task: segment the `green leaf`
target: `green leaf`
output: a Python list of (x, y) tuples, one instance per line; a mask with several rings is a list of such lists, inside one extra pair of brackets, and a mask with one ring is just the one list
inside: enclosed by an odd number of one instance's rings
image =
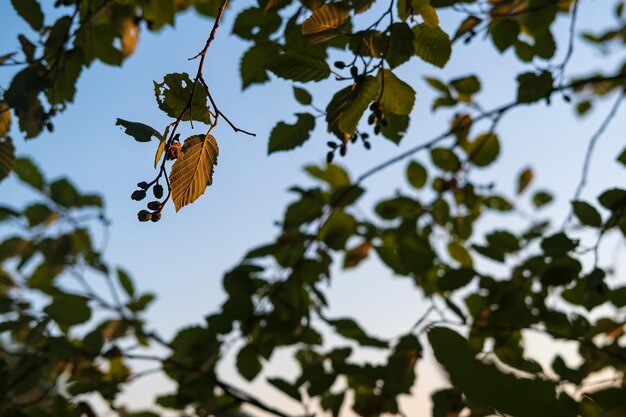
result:
[(357, 125), (368, 106), (378, 96), (380, 89), (380, 85), (377, 79), (368, 75), (365, 79), (341, 90), (334, 95), (326, 109), (327, 114), (325, 119), (328, 123), (328, 131), (333, 132), (338, 130), (346, 136), (352, 136), (356, 130)]
[(24, 214), (28, 221), (30, 227), (35, 227), (41, 225), (47, 225), (51, 223), (58, 218), (58, 214), (51, 210), (47, 205), (38, 203), (36, 204), (30, 205), (24, 210)]
[(74, 207), (78, 206), (80, 199), (80, 195), (72, 183), (68, 180), (63, 178), (55, 181), (50, 184), (50, 196), (53, 201), (60, 205), (64, 207)]
[(313, 177), (321, 180), (327, 183), (334, 189), (350, 186), (351, 181), (347, 172), (339, 166), (335, 164), (328, 164), (324, 169), (311, 165), (305, 167), (306, 172)]
[(349, 19), (349, 12), (334, 3), (327, 3), (314, 10), (312, 15), (302, 23), (302, 32), (306, 40), (313, 43), (322, 42), (333, 38), (341, 33), (341, 28)]
[(300, 392), (296, 386), (281, 378), (267, 378), (267, 382), (275, 387), (292, 398), (299, 402), (302, 400)]
[(581, 224), (592, 227), (602, 227), (602, 219), (600, 213), (592, 206), (588, 203), (581, 201), (572, 201), (572, 207), (573, 211), (576, 216)]
[(246, 380), (251, 381), (255, 378), (262, 369), (262, 366), (256, 351), (251, 345), (247, 345), (239, 351), (236, 360), (236, 364), (239, 374), (243, 376)]
[(552, 93), (553, 85), (553, 78), (551, 72), (547, 71), (544, 71), (539, 74), (531, 73), (526, 73), (520, 74), (517, 78), (518, 83), (517, 98), (517, 102), (522, 103), (532, 103), (548, 97)]
[(271, 61), (266, 67), (276, 75), (282, 78), (300, 82), (319, 81), (327, 78), (330, 74), (330, 69), (328, 65), (324, 60), (297, 52), (288, 52), (280, 55)]
[(62, 54), (55, 64), (56, 66), (56, 74), (49, 89), (45, 92), (50, 104), (61, 104), (73, 101), (76, 91), (76, 85), (82, 69), (84, 61), (84, 55), (79, 49), (75, 48)]
[(430, 0), (399, 0), (397, 3), (397, 11), (399, 19), (406, 20), (409, 16), (409, 15), (418, 11), (422, 7), (430, 5)]
[(176, 13), (176, 4), (168, 0), (147, 0), (142, 3), (143, 18), (150, 23), (151, 30), (158, 30), (168, 24), (173, 26)]
[(384, 111), (388, 111), (397, 115), (409, 115), (414, 105), (416, 94), (412, 87), (395, 76), (393, 72), (389, 70), (379, 70), (377, 77), (379, 82), (383, 89), (383, 93), (380, 102), (381, 106)]
[(598, 198), (598, 200), (602, 206), (612, 211), (615, 211), (622, 207), (626, 206), (626, 190), (615, 188), (613, 188), (602, 193)]
[(501, 196), (495, 195), (487, 197), (483, 200), (484, 206), (496, 211), (507, 212), (512, 210), (513, 206), (508, 200)]
[(273, 11), (265, 11), (259, 8), (248, 8), (238, 14), (233, 27), (233, 32), (244, 39), (253, 40), (257, 39), (259, 40), (266, 39), (280, 27), (281, 23), (281, 19), (277, 12)]
[(476, 76), (472, 75), (466, 77), (454, 79), (450, 83), (458, 93), (463, 94), (461, 95), (471, 96), (479, 92), (481, 88), (480, 80)]
[[(617, 161), (623, 165), (626, 166), (626, 149), (625, 147), (617, 158)], [(2, 131), (1, 124), (0, 126), (0, 132)], [(0, 103), (0, 108), (2, 108), (1, 104)], [(2, 136), (1, 133), (0, 136)]]
[(14, 171), (18, 178), (23, 182), (38, 190), (43, 190), (45, 184), (45, 180), (42, 174), (38, 168), (30, 159), (26, 158), (17, 158), (15, 161)]
[(387, 122), (387, 126), (382, 126), (381, 131), (382, 135), (387, 139), (391, 141), (396, 144), (399, 144), (406, 132), (408, 128), (410, 119), (409, 120), (409, 116), (402, 116), (387, 112), (383, 111), (385, 117)]
[(132, 298), (135, 294), (135, 290), (133, 282), (129, 274), (122, 268), (117, 268), (117, 275), (119, 283), (122, 288), (127, 295)]
[(451, 42), (448, 36), (443, 30), (438, 27), (430, 27), (423, 24), (413, 26), (414, 39), (413, 43), (415, 54), (423, 60), (436, 66), (442, 68), (447, 64), (451, 54)]
[(346, 338), (357, 341), (362, 346), (367, 346), (380, 348), (384, 348), (388, 347), (387, 342), (379, 339), (368, 336), (358, 324), (354, 320), (347, 318), (340, 319), (327, 320), (328, 324), (334, 327), (337, 333)]
[(273, 152), (291, 150), (304, 144), (310, 137), (311, 132), (315, 126), (315, 118), (311, 115), (307, 113), (298, 113), (296, 123), (292, 125), (280, 122), (275, 126), (270, 135), (268, 149), (268, 154), (275, 153)]
[(534, 174), (533, 170), (529, 167), (521, 172), (518, 177), (517, 184), (517, 189), (516, 191), (518, 195), (522, 194), (533, 180)]
[(122, 119), (117, 118), (116, 121), (116, 125), (120, 125), (125, 129), (124, 132), (139, 142), (149, 142), (153, 136), (158, 139), (162, 141), (164, 139), (158, 131), (151, 127), (147, 125), (142, 123), (129, 121)]
[(473, 265), (473, 261), (469, 251), (465, 248), (461, 242), (457, 241), (453, 241), (448, 244), (448, 251), (451, 257), (456, 261), (463, 267), (471, 268)]
[(400, 23), (395, 23), (390, 27), (391, 33), (388, 42), (384, 39), (380, 42), (385, 46), (389, 45), (385, 55), (385, 59), (389, 64), (392, 69), (408, 61), (415, 54), (414, 43), (415, 36), (409, 25), (404, 22)]
[(426, 184), (428, 175), (426, 169), (422, 165), (415, 161), (411, 161), (408, 166), (406, 175), (409, 182), (412, 186), (418, 189), (422, 188)]
[(450, 149), (444, 148), (435, 148), (431, 150), (431, 157), (434, 164), (439, 168), (447, 172), (453, 172), (460, 168), (460, 161), (456, 154)]
[(36, 31), (38, 31), (42, 28), (44, 20), (44, 16), (40, 5), (37, 0), (11, 0), (11, 3), (18, 14)]
[(443, 389), (432, 393), (431, 400), (433, 405), (432, 412), (432, 417), (455, 417), (459, 415), (461, 411), (466, 407), (462, 397), (462, 392), (454, 388), (449, 388), (447, 389)]
[(465, 268), (457, 269), (446, 270), (442, 277), (441, 276), (437, 282), (437, 286), (439, 290), (444, 291), (454, 291), (465, 286), (469, 284), (476, 275), (473, 269)]
[(483, 134), (479, 136), (472, 142), (467, 142), (464, 147), (464, 148), (473, 164), (478, 167), (484, 167), (489, 165), (495, 161), (499, 155), (500, 151), (500, 144), (497, 135), (492, 133), (493, 134)]
[[(448, 328), (439, 327), (433, 329), (429, 332), (428, 337), (437, 361), (441, 363), (450, 376), (451, 381), (455, 388), (463, 392), (472, 404), (492, 408), (501, 413), (518, 417), (529, 417), (559, 415), (554, 383), (548, 380), (519, 378), (513, 374), (502, 373), (496, 366), (478, 361), (473, 356), (468, 346), (467, 340)], [(532, 401), (527, 400), (532, 397)]]
[(533, 195), (532, 200), (533, 205), (537, 208), (540, 208), (552, 202), (553, 200), (553, 196), (549, 193), (545, 191), (538, 191)]
[[(187, 104), (192, 94), (193, 88), (193, 82), (186, 73), (171, 73), (164, 76), (163, 83), (158, 83), (154, 82), (155, 95), (159, 108), (172, 118), (178, 118)], [(211, 118), (207, 102), (207, 94), (202, 85), (198, 84), (193, 95), (193, 100), (191, 104), (191, 109), (186, 109), (180, 120), (187, 121), (191, 119), (203, 122), (207, 124), (211, 124)]]
[(306, 90), (302, 88), (294, 86), (293, 89), (294, 95), (296, 99), (300, 104), (305, 105), (310, 105), (312, 102), (312, 97), (310, 93)]
[(490, 33), (494, 44), (499, 51), (503, 52), (506, 50), (516, 42), (520, 32), (520, 25), (514, 20), (505, 18), (494, 21), (490, 26)]
[(563, 233), (558, 233), (545, 238), (541, 241), (541, 246), (546, 256), (555, 257), (561, 256), (566, 254), (574, 249), (578, 246), (578, 241), (571, 240)]
[(11, 124), (11, 112), (9, 107), (7, 103), (0, 101), (0, 139), (5, 137), (9, 132)]
[(211, 134), (207, 133), (206, 135), (195, 135), (186, 139), (181, 149), (181, 154), (172, 167), (169, 179), (172, 195), (172, 200), (174, 203), (176, 211), (187, 205), (192, 203), (204, 193), (206, 188), (212, 184), (212, 179), (214, 168), (217, 163), (219, 151), (218, 145), (215, 139)]
[(240, 70), (242, 83), (242, 88), (244, 89), (253, 84), (260, 84), (269, 80), (266, 65), (278, 56), (279, 52), (279, 48), (277, 44), (273, 42), (257, 42), (241, 56)]
[(342, 250), (345, 246), (348, 239), (357, 232), (357, 223), (353, 216), (342, 211), (334, 211), (319, 233), (320, 240), (326, 243), (331, 248), (337, 250)]
[(54, 320), (62, 326), (68, 325), (69, 326), (80, 324), (89, 320), (91, 316), (91, 310), (88, 305), (89, 299), (81, 296), (66, 294), (59, 294), (54, 296), (52, 303), (45, 308), (45, 312)]
[(12, 142), (8, 137), (4, 139), (0, 139), (0, 181), (7, 177), (14, 168), (16, 164), (15, 149)]

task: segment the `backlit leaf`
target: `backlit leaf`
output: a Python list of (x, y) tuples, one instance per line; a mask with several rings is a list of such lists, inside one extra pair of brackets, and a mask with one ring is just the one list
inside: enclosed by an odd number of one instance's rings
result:
[(241, 56), (240, 70), (242, 83), (242, 88), (244, 89), (253, 84), (258, 84), (263, 83), (269, 80), (266, 65), (278, 56), (279, 52), (279, 48), (277, 44), (273, 42), (257, 42)]
[(345, 88), (336, 93), (331, 100), (326, 109), (327, 114), (326, 117), (329, 133), (338, 130), (347, 135), (352, 136), (356, 129), (357, 125), (368, 106), (379, 95), (380, 85), (376, 78), (369, 76), (362, 81)]
[(383, 93), (380, 102), (382, 109), (398, 115), (409, 115), (413, 107), (415, 100), (415, 92), (412, 87), (395, 76), (393, 72), (389, 70), (382, 70), (378, 72), (377, 77), (381, 86), (383, 86)]
[(12, 142), (10, 138), (0, 139), (0, 182), (13, 170), (15, 163), (15, 149)]
[(341, 33), (341, 27), (349, 20), (349, 16), (348, 12), (336, 4), (328, 3), (314, 10), (312, 15), (302, 23), (302, 32), (307, 40), (314, 43), (321, 42), (331, 39)]
[(277, 56), (266, 67), (276, 75), (282, 78), (300, 82), (319, 81), (326, 78), (330, 75), (330, 69), (328, 65), (324, 60), (311, 56), (296, 52), (288, 52)]
[(526, 73), (520, 74), (517, 78), (518, 83), (517, 100), (520, 103), (532, 103), (547, 97), (551, 94), (553, 86), (553, 78), (551, 72), (545, 71), (539, 74), (531, 73)]
[(307, 113), (298, 113), (296, 123), (292, 125), (280, 122), (275, 126), (270, 135), (268, 149), (268, 154), (269, 154), (279, 151), (291, 150), (299, 146), (302, 146), (310, 137), (311, 132), (315, 126), (315, 118), (311, 115)]
[[(186, 73), (171, 73), (164, 76), (163, 83), (158, 83), (154, 82), (155, 95), (159, 108), (172, 118), (178, 118), (187, 104), (191, 96), (193, 88), (193, 82)], [(186, 121), (191, 119), (203, 122), (208, 124), (212, 121), (207, 103), (207, 94), (201, 84), (198, 84), (193, 95), (193, 101), (190, 109), (186, 109), (180, 120)]]
[(517, 183), (517, 187), (516, 191), (518, 195), (523, 193), (532, 181), (534, 176), (533, 170), (529, 167), (521, 172), (518, 177)]
[(600, 227), (602, 224), (602, 219), (600, 214), (594, 207), (587, 203), (582, 201), (573, 201), (572, 204), (573, 211), (576, 216), (581, 224), (588, 226), (595, 227)]
[(44, 20), (44, 16), (40, 5), (37, 0), (11, 0), (11, 3), (18, 14), (36, 31), (40, 30), (43, 24)]
[(9, 107), (7, 103), (0, 102), (0, 138), (4, 137), (8, 134), (11, 124), (11, 112)]
[(181, 149), (181, 154), (172, 167), (170, 175), (170, 185), (172, 193), (172, 198), (177, 212), (183, 207), (195, 201), (198, 197), (204, 193), (207, 186), (211, 185), (214, 167), (217, 163), (217, 158), (219, 153), (219, 149), (215, 139), (211, 134), (205, 135), (195, 135), (186, 139)]
[(116, 125), (120, 125), (125, 129), (124, 133), (128, 134), (128, 135), (133, 137), (136, 141), (141, 142), (147, 142), (151, 140), (152, 136), (160, 140), (164, 140), (158, 131), (151, 127), (147, 125), (142, 123), (129, 121), (117, 118)]
[(429, 27), (423, 24), (413, 26), (414, 38), (413, 43), (415, 54), (425, 61), (443, 69), (449, 59), (451, 54), (451, 42), (448, 36), (443, 30), (438, 27)]

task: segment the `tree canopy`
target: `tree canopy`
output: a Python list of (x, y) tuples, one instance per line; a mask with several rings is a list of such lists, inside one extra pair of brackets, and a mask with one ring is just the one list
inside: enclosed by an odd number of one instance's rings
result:
[[(240, 60), (242, 89), (283, 79), (293, 82), (294, 114), (279, 115), (268, 138), (258, 137), (244, 114), (226, 114), (203, 72), (213, 44), (229, 34), (221, 19), (233, 9), (227, 0), (57, 0), (52, 6), (33, 0), (11, 0), (12, 6), (31, 29), (18, 35), (20, 51), (0, 51), (0, 67), (12, 71), (8, 85), (0, 85), (0, 180), (12, 175), (38, 196), (38, 201), (19, 208), (3, 195), (0, 220), (0, 415), (17, 417), (117, 415), (135, 417), (168, 415), (232, 417), (264, 413), (281, 417), (415, 415), (399, 406), (398, 399), (412, 394), (417, 379), (416, 368), (428, 348), (449, 377), (449, 387), (431, 392), (432, 416), (604, 417), (626, 415), (626, 338), (625, 334), (626, 288), (622, 271), (599, 261), (602, 241), (614, 235), (621, 243), (626, 235), (626, 189), (614, 187), (611, 178), (595, 200), (582, 200), (595, 147), (618, 112), (626, 84), (626, 63), (572, 73), (568, 67), (578, 45), (585, 42), (603, 53), (622, 52), (626, 30), (623, 1), (614, 1), (612, 12), (592, 34), (577, 29), (581, 0), (258, 0), (237, 13), (231, 33), (250, 43)], [(136, 179), (137, 219), (142, 222), (177, 221), (163, 209), (171, 202), (176, 212), (202, 198), (214, 179), (223, 131), (267, 142), (267, 154), (295, 150), (311, 139), (327, 163), (305, 166), (312, 183), (292, 186), (293, 200), (286, 206), (274, 238), (245, 252), (240, 262), (223, 275), (224, 303), (196, 326), (183, 328), (171, 339), (164, 338), (150, 321), (148, 309), (156, 295), (139, 291), (126, 268), (109, 264), (94, 241), (94, 227), (108, 224), (102, 196), (78, 189), (71, 178), (49, 180), (35, 161), (22, 156), (19, 137), (35, 139), (45, 130), (52, 132), (78, 94), (77, 81), (96, 60), (117, 67), (136, 51), (140, 34), (169, 26), (188, 8), (212, 21), (211, 30), (194, 41), (196, 73), (172, 72), (153, 82), (156, 106), (164, 113), (162, 126), (153, 126), (119, 115), (120, 134), (146, 144), (146, 152), (154, 153), (155, 177)], [(596, 104), (609, 99), (614, 103), (589, 140), (575, 195), (556, 196), (538, 187), (531, 193), (534, 169), (522, 166), (512, 200), (496, 185), (475, 180), (478, 171), (488, 172), (507, 143), (500, 124), (505, 117), (535, 104), (564, 101), (581, 120)], [(390, 339), (378, 337), (351, 316), (329, 316), (328, 285), (338, 269), (360, 268), (367, 258), (375, 258), (392, 274), (411, 283), (429, 306), (409, 330)], [(492, 82), (474, 73), (446, 79), (437, 75), (456, 51), (480, 41), (520, 63), (521, 72), (505, 75), (517, 83), (517, 94), (508, 101), (488, 108), (475, 96)], [(227, 382), (218, 371), (230, 348), (237, 349), (233, 365), (244, 380), (256, 380), (279, 350), (291, 352), (299, 368), (296, 375), (263, 376), (266, 382), (303, 409), (292, 415), (272, 400)], [(432, 112), (449, 112), (449, 121), (434, 138), (417, 143), (404, 136), (415, 119), (416, 77), (404, 77), (399, 69), (419, 65), (428, 70), (424, 81), (437, 94), (431, 105)], [(136, 371), (132, 361), (149, 361), (176, 384), (173, 392), (156, 398), (153, 410), (129, 411), (117, 399), (131, 383), (153, 371)], [(366, 180), (397, 163), (405, 165), (402, 187), (372, 204), (372, 216), (355, 208), (367, 193)], [(577, 363), (557, 353), (546, 367), (527, 352), (527, 337), (533, 333), (576, 346)], [(345, 167), (357, 147), (375, 151), (386, 140), (399, 146), (399, 153), (355, 177)], [(566, 218), (545, 219), (541, 211), (557, 197), (570, 202)], [(327, 103), (320, 102), (315, 83), (334, 79), (335, 92)], [(383, 361), (360, 360), (362, 349), (376, 349)], [(626, 166), (625, 147), (607, 163)], [(94, 276), (108, 287), (106, 295), (94, 287)], [(555, 33), (558, 22), (566, 22), (566, 33)], [(499, 215), (516, 222), (491, 222)], [(93, 405), (101, 398), (110, 410)]]

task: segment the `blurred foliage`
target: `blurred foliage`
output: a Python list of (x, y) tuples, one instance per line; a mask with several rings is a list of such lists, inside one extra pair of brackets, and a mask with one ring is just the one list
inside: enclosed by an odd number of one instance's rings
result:
[[(555, 197), (533, 184), (535, 175), (531, 167), (521, 169), (512, 200), (489, 184), (475, 183), (469, 174), (495, 163), (503, 145), (496, 128), (504, 115), (528, 104), (563, 98), (581, 117), (607, 95), (618, 99), (597, 133), (590, 139), (587, 161), (600, 134), (615, 115), (624, 91), (626, 70), (570, 76), (565, 71), (579, 38), (576, 29), (578, 0), (382, 0), (300, 0), (258, 0), (235, 17), (232, 33), (251, 44), (241, 58), (241, 87), (265, 83), (275, 76), (294, 82), (294, 98), (302, 107), (290, 121), (278, 121), (268, 140), (268, 154), (296, 149), (310, 139), (319, 123), (326, 129), (327, 165), (305, 167), (313, 183), (294, 186), (276, 238), (252, 250), (222, 278), (227, 299), (199, 325), (182, 329), (167, 341), (146, 322), (146, 311), (156, 296), (137, 289), (129, 273), (102, 260), (97, 225), (108, 226), (101, 197), (78, 190), (69, 179), (48, 180), (33, 161), (17, 155), (12, 131), (36, 139), (75, 98), (77, 79), (95, 60), (118, 66), (135, 51), (141, 33), (173, 24), (178, 13), (190, 8), (215, 20), (212, 32), (198, 55), (198, 74), (172, 73), (153, 83), (158, 107), (165, 113), (163, 130), (119, 118), (116, 123), (137, 142), (156, 143), (155, 167), (160, 167), (156, 179), (139, 182), (133, 200), (155, 196), (138, 215), (140, 221), (159, 221), (164, 204), (171, 198), (177, 210), (195, 201), (212, 182), (219, 149), (214, 128), (221, 117), (231, 129), (248, 135), (220, 111), (201, 72), (213, 38), (226, 35), (218, 30), (222, 15), (230, 11), (227, 0), (59, 0), (43, 9), (37, 0), (10, 0), (31, 31), (17, 36), (22, 49), (0, 55), (0, 65), (16, 68), (11, 82), (0, 90), (0, 180), (14, 174), (38, 199), (25, 207), (0, 206), (3, 233), (0, 256), (0, 415), (15, 417), (98, 416), (92, 400), (99, 396), (119, 416), (150, 417), (172, 412), (182, 416), (243, 416), (254, 408), (282, 417), (290, 416), (275, 405), (221, 379), (216, 370), (229, 347), (236, 347), (235, 369), (246, 380), (261, 378), (303, 408), (301, 415), (415, 415), (400, 409), (398, 398), (411, 394), (425, 343), (448, 374), (452, 386), (432, 393), (432, 417), (508, 415), (593, 417), (626, 415), (625, 286), (608, 285), (617, 272), (598, 263), (600, 244), (607, 235), (626, 236), (626, 189), (609, 188), (591, 202), (580, 199), (589, 165), (581, 166), (582, 178), (566, 222), (561, 227), (546, 221), (541, 211)], [(433, 75), (424, 80), (436, 93), (431, 109), (452, 108), (456, 113), (442, 134), (372, 168), (356, 179), (333, 161), (355, 146), (373, 147), (379, 136), (400, 145), (413, 111), (417, 88), (393, 71), (422, 60), (433, 73), (444, 67), (456, 49), (483, 36), (499, 51), (527, 64), (522, 73), (510, 75), (518, 83), (517, 96), (510, 102), (486, 111), (476, 97), (490, 82), (464, 73), (448, 81)], [(336, 262), (345, 269), (359, 268), (372, 256), (400, 279), (409, 279), (426, 302), (425, 312), (407, 332), (387, 340), (371, 334), (353, 317), (329, 317), (326, 293)], [(153, 411), (128, 411), (117, 397), (131, 383), (152, 371), (135, 371), (132, 360), (150, 361), (176, 385), (174, 392), (158, 397)], [(389, 166), (422, 152), (431, 159), (408, 161), (405, 188), (375, 203), (373, 219), (354, 209), (366, 191), (364, 181)], [(531, 332), (576, 345), (580, 361), (573, 365), (558, 354), (546, 368), (526, 352), (526, 336)], [(615, 1), (613, 18), (581, 39), (607, 54), (626, 43), (622, 1)], [(300, 373), (292, 377), (272, 375), (265, 365), (278, 350), (292, 351)], [(326, 106), (315, 106), (315, 82), (333, 77), (341, 85)], [(520, 215), (525, 227), (508, 227), (505, 222), (482, 233), (486, 217)], [(206, 133), (180, 140), (183, 121), (206, 125)], [(355, 359), (359, 347), (375, 349), (387, 359), (373, 363)], [(448, 9), (458, 13), (457, 30), (449, 34), (439, 26)], [(555, 37), (555, 21), (569, 21), (569, 32)], [(346, 342), (335, 347), (324, 341), (330, 331)], [(611, 162), (626, 165), (626, 148)], [(555, 59), (556, 50), (565, 51), (562, 61)], [(152, 353), (157, 345), (164, 356)]]

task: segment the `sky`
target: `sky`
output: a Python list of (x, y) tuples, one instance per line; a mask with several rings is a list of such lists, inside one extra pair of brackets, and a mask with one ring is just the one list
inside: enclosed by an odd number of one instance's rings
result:
[[(132, 274), (141, 290), (155, 292), (159, 298), (148, 313), (149, 322), (168, 338), (179, 328), (199, 322), (222, 303), (221, 275), (236, 264), (249, 249), (271, 239), (279, 232), (274, 223), (291, 197), (286, 190), (293, 184), (312, 184), (302, 171), (303, 165), (325, 161), (327, 134), (321, 122), (312, 137), (301, 149), (267, 156), (268, 134), (278, 120), (295, 121), (293, 114), (302, 110), (292, 95), (292, 83), (274, 77), (270, 83), (241, 90), (238, 59), (250, 44), (230, 34), (236, 12), (250, 6), (250, 2), (235, 3), (227, 12), (206, 60), (204, 75), (221, 110), (239, 127), (257, 133), (256, 138), (234, 133), (224, 122), (214, 132), (220, 148), (219, 163), (215, 171), (213, 184), (197, 202), (175, 213), (170, 204), (159, 223), (138, 223), (136, 214), (143, 206), (129, 198), (137, 182), (154, 178), (153, 160), (156, 143), (136, 143), (114, 124), (117, 117), (149, 124), (160, 131), (169, 121), (156, 107), (152, 82), (171, 72), (195, 72), (197, 61), (187, 61), (202, 48), (213, 22), (188, 11), (177, 18), (175, 28), (166, 28), (156, 34), (144, 32), (136, 53), (119, 68), (96, 63), (81, 75), (75, 103), (56, 119), (54, 134), (45, 133), (35, 140), (25, 141), (17, 130), (12, 133), (19, 153), (34, 158), (49, 178), (68, 176), (83, 190), (97, 191), (105, 196), (107, 215), (112, 221), (105, 257), (110, 263), (122, 265)], [(545, 216), (563, 220), (580, 176), (587, 143), (612, 104), (611, 99), (600, 104), (582, 121), (575, 118), (571, 107), (556, 98), (548, 109), (543, 103), (525, 107), (505, 116), (500, 125), (502, 152), (496, 164), (472, 178), (495, 183), (499, 189), (512, 197), (517, 174), (529, 164), (536, 170), (535, 184), (555, 192), (559, 200), (544, 211)], [(451, 113), (429, 111), (433, 95), (422, 78), (431, 75), (446, 79), (477, 73), (483, 80), (483, 90), (477, 97), (486, 109), (515, 99), (515, 74), (534, 67), (520, 65), (510, 51), (500, 56), (486, 40), (478, 39), (468, 45), (457, 45), (444, 72), (416, 59), (399, 68), (399, 75), (415, 87), (417, 98), (409, 131), (399, 146), (378, 137), (372, 139), (373, 150), (354, 149), (340, 162), (354, 177), (384, 160), (443, 132)], [(407, 331), (427, 306), (409, 280), (395, 278), (373, 258), (350, 272), (337, 271), (327, 292), (331, 306), (328, 317), (353, 316), (372, 334), (390, 338)], [(609, 184), (624, 184), (624, 173), (613, 160), (624, 145), (625, 123), (622, 110), (597, 145), (584, 198), (590, 200)], [(434, 387), (445, 385), (445, 379), (430, 357), (419, 366), (414, 397), (402, 400), (407, 417), (425, 416), (429, 409), (428, 394)], [(378, 197), (391, 195), (396, 189), (408, 189), (402, 176), (407, 163), (398, 164), (366, 181), (368, 193), (359, 207), (367, 213)], [(6, 0), (0, 3), (0, 54), (16, 49), (17, 34), (28, 30)], [(576, 75), (578, 68), (612, 71), (619, 61), (579, 42), (568, 71)], [(592, 30), (611, 22), (610, 1), (586, 0), (580, 3), (578, 28)], [(154, 391), (165, 392), (172, 388), (158, 375), (133, 386), (124, 399), (133, 408), (149, 404)], [(0, 183), (0, 204), (18, 204), (33, 198), (12, 178)], [(314, 103), (323, 109), (339, 84), (330, 79), (306, 88), (314, 93)], [(269, 403), (275, 399), (287, 409), (298, 413), (299, 408), (275, 391), (256, 381), (251, 388)], [(277, 355), (264, 375), (288, 376), (294, 366), (287, 355)], [(530, 342), (537, 355), (547, 358), (553, 348), (537, 337)], [(246, 386), (228, 363), (219, 370), (228, 381)], [(494, 215), (485, 228), (510, 226), (512, 219)], [(568, 22), (561, 19), (555, 26), (560, 46), (566, 38)], [(455, 30), (456, 17), (443, 13), (442, 26), (450, 34)], [(0, 85), (6, 86), (13, 70), (0, 67)], [(565, 52), (561, 46), (554, 62), (560, 62)], [(363, 358), (377, 358), (375, 351), (362, 353)], [(428, 164), (426, 154), (418, 154), (415, 159)], [(613, 251), (607, 250), (603, 260), (610, 263)], [(202, 133), (185, 125), (184, 133)]]

